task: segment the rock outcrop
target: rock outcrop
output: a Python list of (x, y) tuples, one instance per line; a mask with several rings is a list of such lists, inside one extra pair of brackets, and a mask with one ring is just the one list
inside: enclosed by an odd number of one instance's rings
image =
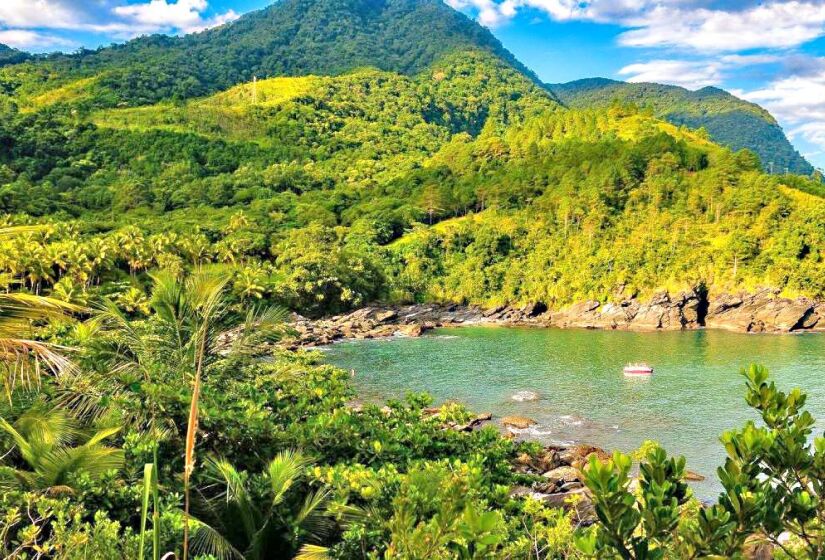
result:
[(514, 468), (518, 473), (536, 476), (536, 481), (529, 486), (519, 486), (511, 489), (510, 495), (514, 497), (528, 497), (540, 501), (549, 506), (574, 511), (581, 522), (587, 524), (595, 519), (591, 494), (585, 486), (581, 468), (592, 455), (604, 461), (609, 457), (605, 450), (585, 444), (577, 444), (569, 446), (550, 445), (537, 454), (533, 455), (524, 453), (515, 460)]
[(807, 331), (825, 331), (825, 302), (818, 302), (805, 298), (790, 299), (778, 297), (777, 293), (768, 289), (752, 294), (724, 295), (709, 302), (708, 312), (704, 322), (706, 327), (748, 332), (784, 332)]
[(704, 296), (696, 291), (680, 292), (673, 296), (666, 292), (657, 293), (648, 302), (641, 302), (636, 299), (628, 299), (618, 302), (607, 302), (589, 301), (573, 305), (553, 314), (551, 324), (561, 327), (572, 327), (633, 330), (677, 330), (697, 328), (703, 326), (704, 314), (706, 303)]
[(418, 337), (431, 328), (472, 324), (518, 325), (546, 327), (633, 330), (645, 331), (694, 329), (703, 327), (746, 332), (765, 332), (778, 333), (816, 331), (825, 332), (825, 302), (802, 298), (792, 299), (780, 297), (776, 291), (764, 290), (754, 293), (730, 294), (708, 297), (705, 291), (699, 289), (675, 293), (661, 292), (646, 300), (627, 298), (616, 301), (584, 301), (553, 312), (543, 301), (520, 306), (499, 306), (484, 310), (478, 307), (440, 304), (422, 304), (403, 306), (380, 306), (366, 307), (347, 314), (316, 320), (312, 320), (294, 314), (290, 325), (294, 335), (286, 339), (285, 345), (294, 348), (329, 344), (339, 339), (358, 339), (397, 336)]
[(307, 347), (325, 345), (341, 339), (365, 339), (395, 336), (418, 337), (428, 330), (438, 327), (484, 322), (483, 311), (477, 308), (454, 305), (414, 305), (395, 307), (386, 307), (374, 306), (362, 308), (347, 314), (314, 320), (293, 313), (289, 326), (293, 332), (284, 342), (289, 347)]

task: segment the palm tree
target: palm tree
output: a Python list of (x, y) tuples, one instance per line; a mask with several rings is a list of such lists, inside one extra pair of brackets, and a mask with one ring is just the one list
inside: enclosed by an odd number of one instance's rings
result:
[[(33, 325), (39, 322), (56, 319), (65, 320), (73, 313), (83, 312), (81, 307), (51, 298), (23, 293), (0, 293), (0, 369), (4, 370), (3, 384), (8, 397), (18, 385), (29, 386), (39, 383), (41, 374), (45, 371), (58, 375), (71, 369), (71, 363), (65, 356), (65, 348), (36, 340), (33, 336)], [(34, 227), (0, 227), (0, 238), (18, 235), (34, 230)]]
[[(98, 403), (102, 392), (111, 395), (119, 390), (112, 388), (110, 372), (154, 382), (191, 384), (191, 399), (186, 431), (183, 480), (184, 484), (184, 515), (183, 560), (188, 559), (190, 494), (190, 481), (195, 465), (195, 447), (198, 428), (199, 399), (203, 374), (216, 361), (252, 351), (264, 341), (278, 338), (286, 312), (275, 308), (249, 312), (239, 326), (231, 313), (226, 288), (229, 276), (199, 269), (183, 279), (166, 271), (151, 275), (153, 282), (150, 305), (154, 313), (144, 328), (130, 321), (113, 303), (105, 303), (98, 317), (99, 324), (113, 334), (114, 345), (110, 350), (111, 366), (97, 382), (76, 378), (75, 385), (63, 402), (74, 410), (101, 414)], [(174, 429), (168, 414), (151, 410), (149, 418), (133, 419), (148, 424), (150, 430)], [(132, 408), (139, 414), (153, 404), (142, 401)]]
[(234, 559), (259, 560), (269, 557), (287, 558), (302, 544), (300, 558), (326, 559), (326, 548), (310, 544), (306, 541), (318, 542), (328, 535), (334, 525), (327, 508), (329, 493), (327, 489), (308, 491), (301, 497), (299, 485), (304, 471), (312, 462), (300, 452), (288, 450), (280, 453), (271, 461), (263, 475), (268, 482), (267, 495), (262, 499), (252, 495), (251, 486), (247, 477), (224, 459), (211, 459), (207, 465), (214, 484), (203, 493), (213, 493), (204, 499), (203, 515), (192, 539), (193, 551), (225, 560)]
[[(83, 472), (96, 478), (113, 469), (120, 469), (124, 459), (123, 450), (105, 446), (102, 442), (117, 433), (121, 429), (116, 427), (85, 433), (63, 409), (47, 409), (41, 405), (35, 405), (22, 414), (13, 425), (4, 418), (0, 418), (0, 429), (10, 437), (16, 448), (16, 453), (6, 452), (0, 467), (0, 488), (5, 489), (16, 486), (37, 490), (69, 488), (73, 475)], [(5, 463), (11, 456), (17, 464), (24, 463), (29, 469), (18, 468)]]

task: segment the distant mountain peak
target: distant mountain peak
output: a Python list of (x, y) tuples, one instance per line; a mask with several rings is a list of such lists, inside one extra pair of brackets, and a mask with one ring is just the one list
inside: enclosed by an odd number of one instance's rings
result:
[(512, 55), (489, 30), (439, 0), (282, 0), (263, 9), (247, 13), (231, 23), (182, 37), (150, 36), (139, 38), (124, 44), (76, 54), (50, 57), (48, 61), (57, 71), (79, 78), (98, 76), (97, 86), (111, 93), (108, 97), (110, 104), (144, 105), (164, 99), (200, 97), (249, 81), (255, 76), (339, 75), (355, 68), (369, 67), (412, 75), (424, 70), (449, 53), (471, 49), (490, 52), (540, 85), (538, 78)]
[(697, 128), (704, 127), (714, 141), (735, 150), (746, 148), (756, 153), (766, 169), (773, 163), (773, 169), (808, 175), (813, 171), (813, 167), (790, 143), (776, 120), (768, 111), (756, 104), (743, 100), (720, 88), (709, 86), (693, 91), (677, 86), (652, 83), (631, 83), (599, 78), (547, 85), (563, 103), (570, 107), (605, 107), (617, 100), (629, 102), (651, 109), (655, 115), (674, 124)]

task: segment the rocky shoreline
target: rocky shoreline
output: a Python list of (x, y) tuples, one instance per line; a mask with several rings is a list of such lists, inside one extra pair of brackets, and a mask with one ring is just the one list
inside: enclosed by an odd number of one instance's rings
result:
[(662, 292), (643, 302), (633, 298), (615, 302), (586, 301), (555, 311), (550, 311), (545, 303), (537, 302), (518, 307), (502, 306), (489, 309), (453, 304), (418, 304), (403, 306), (370, 306), (342, 315), (313, 320), (294, 314), (290, 325), (295, 335), (286, 339), (286, 345), (294, 348), (324, 345), (343, 339), (379, 338), (393, 336), (418, 336), (431, 328), (470, 325), (493, 325), (649, 331), (664, 330), (687, 330), (705, 328), (757, 333), (825, 332), (825, 302), (803, 298), (791, 299), (779, 297), (777, 291), (763, 290), (755, 293), (726, 294), (711, 298), (699, 291), (690, 291), (673, 294)]

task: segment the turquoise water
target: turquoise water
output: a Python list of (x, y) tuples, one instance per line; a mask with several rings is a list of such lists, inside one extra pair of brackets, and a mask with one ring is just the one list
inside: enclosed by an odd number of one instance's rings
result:
[[(809, 410), (825, 424), (825, 335), (754, 335), (714, 331), (632, 333), (628, 332), (484, 327), (439, 329), (423, 337), (356, 341), (337, 344), (325, 349), (330, 363), (355, 371), (355, 383), (361, 398), (378, 401), (416, 391), (427, 391), (439, 402), (452, 399), (464, 402), (474, 411), (527, 416), (539, 422), (528, 435), (544, 442), (583, 441), (611, 449), (632, 450), (647, 438), (661, 442), (669, 452), (686, 455), (689, 468), (709, 478), (695, 486), (698, 494), (710, 498), (719, 488), (714, 471), (725, 455), (717, 436), (756, 417), (744, 404), (744, 384), (738, 370), (752, 361), (769, 367), (781, 388), (800, 387), (808, 393)], [(624, 364), (644, 360), (656, 368), (650, 379), (625, 378), (621, 372)], [(511, 398), (518, 391), (535, 391), (541, 398), (532, 402), (517, 402)]]

